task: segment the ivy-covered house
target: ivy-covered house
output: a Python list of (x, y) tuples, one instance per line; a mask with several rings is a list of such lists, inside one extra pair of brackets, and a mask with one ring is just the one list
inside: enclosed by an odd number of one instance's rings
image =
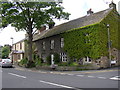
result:
[(40, 58), (41, 58), (46, 62), (48, 57), (52, 58), (50, 59), (51, 64), (53, 64), (57, 61), (54, 58), (56, 53), (60, 58), (60, 62), (77, 62), (77, 63), (82, 65), (87, 64), (89, 63), (100, 67), (105, 67), (103, 68), (109, 67), (112, 65), (116, 65), (116, 66), (120, 65), (119, 61), (118, 60), (118, 54), (120, 51), (120, 45), (118, 45), (118, 37), (120, 37), (120, 36), (118, 33), (118, 26), (120, 26), (120, 16), (116, 10), (116, 5), (112, 2), (113, 3), (109, 4), (109, 8), (105, 10), (95, 13), (90, 9), (88, 12), (87, 10), (87, 15), (83, 17), (70, 21), (54, 27), (51, 29), (43, 31), (42, 33), (37, 35), (33, 37), (33, 41), (34, 41), (36, 45), (38, 50), (38, 54)]

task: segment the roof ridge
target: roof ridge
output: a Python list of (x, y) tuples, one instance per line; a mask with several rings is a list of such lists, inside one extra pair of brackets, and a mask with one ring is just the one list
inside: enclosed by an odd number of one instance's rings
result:
[(23, 39), (22, 39), (18, 41), (15, 43), (12, 44), (14, 45), (23, 41), (27, 39), (25, 38)]
[[(57, 27), (57, 26), (65, 24), (76, 20), (79, 19), (86, 17), (86, 16), (89, 17), (91, 15), (88, 16), (86, 15), (81, 17), (80, 17), (69, 21), (58, 25), (56, 26), (55, 27)], [(107, 10), (111, 10), (111, 8), (107, 8), (107, 9), (93, 13), (90, 15), (94, 14), (95, 14), (106, 11)], [(53, 28), (54, 28), (54, 27), (53, 27)]]
[(33, 37), (33, 41), (39, 40), (40, 39), (49, 37), (55, 35), (66, 32), (68, 30), (81, 27), (93, 24), (99, 22), (105, 17), (109, 14), (108, 13), (112, 10), (112, 8), (108, 8), (108, 9), (103, 10), (92, 14), (88, 16), (86, 15), (82, 17), (74, 19), (69, 21), (56, 26), (46, 32), (42, 34), (38, 35), (38, 37), (34, 38), (36, 37)]

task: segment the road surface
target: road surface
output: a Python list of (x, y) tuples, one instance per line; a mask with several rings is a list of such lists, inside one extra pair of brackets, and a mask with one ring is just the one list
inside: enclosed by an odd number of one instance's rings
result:
[(0, 73), (2, 73), (2, 88), (36, 88), (40, 89), (40, 90), (44, 88), (58, 89), (62, 88), (63, 89), (83, 90), (88, 88), (89, 89), (104, 88), (104, 89), (106, 88), (110, 90), (115, 90), (112, 88), (116, 88), (116, 90), (119, 88), (119, 84), (120, 80), (117, 67), (113, 69), (99, 70), (81, 71), (62, 71), (64, 72), (56, 71), (49, 71), (33, 70), (21, 68), (2, 68), (4, 69), (0, 70)]

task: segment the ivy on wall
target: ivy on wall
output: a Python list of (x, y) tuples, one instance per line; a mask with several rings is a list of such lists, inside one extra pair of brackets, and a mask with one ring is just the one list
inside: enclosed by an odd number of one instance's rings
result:
[(117, 18), (120, 18), (120, 17), (115, 11), (111, 11), (101, 22), (94, 24), (86, 26), (83, 27), (70, 30), (60, 35), (65, 38), (64, 39), (64, 44), (65, 42), (64, 49), (66, 53), (67, 51), (67, 53), (70, 58), (74, 58), (79, 59), (84, 57), (88, 57), (87, 56), (95, 60), (96, 59), (100, 58), (102, 56), (108, 56), (108, 35), (107, 26), (105, 25), (109, 24), (110, 26), (110, 38), (112, 42), (111, 47), (112, 48), (116, 48), (120, 50), (120, 45), (118, 45), (118, 37), (120, 37), (120, 35), (118, 33), (118, 22), (120, 23), (119, 19)]

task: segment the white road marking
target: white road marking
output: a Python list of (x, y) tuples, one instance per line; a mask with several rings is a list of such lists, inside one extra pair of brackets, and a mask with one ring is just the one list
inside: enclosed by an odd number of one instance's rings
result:
[(48, 72), (38, 71), (41, 73), (46, 73)]
[(97, 77), (101, 79), (107, 79), (104, 77)]
[(55, 72), (52, 74), (61, 74), (56, 72)]
[(52, 73), (54, 72), (49, 72)]
[(3, 72), (1, 69), (0, 72)]
[(66, 75), (66, 73), (59, 73), (62, 75)]
[(83, 77), (85, 75), (75, 75), (78, 76)]
[(75, 74), (66, 74), (72, 76)]
[(50, 82), (42, 81), (44, 80), (38, 80), (43, 83), (52, 85), (61, 87), (66, 88), (73, 88), (73, 87), (62, 85)]
[(27, 77), (19, 75), (12, 73), (7, 73), (11, 75), (12, 75), (23, 78), (25, 78)]
[(48, 73), (46, 72), (40, 72), (43, 73)]
[(27, 71), (31, 71), (33, 70), (29, 70)]
[(94, 78), (94, 76), (87, 76), (90, 78)]
[(120, 80), (120, 76), (116, 76), (111, 78), (110, 79), (116, 80)]

